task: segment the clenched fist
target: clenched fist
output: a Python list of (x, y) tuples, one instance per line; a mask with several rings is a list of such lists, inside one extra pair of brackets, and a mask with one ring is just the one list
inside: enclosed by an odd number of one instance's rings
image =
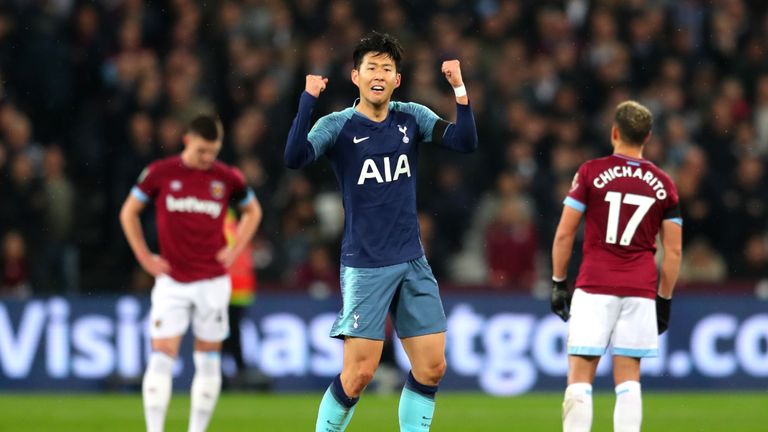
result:
[(325, 90), (326, 86), (328, 82), (328, 79), (318, 75), (307, 75), (306, 80), (305, 91), (316, 98), (319, 97), (320, 93)]
[(441, 71), (445, 76), (447, 80), (453, 88), (461, 87), (463, 84), (463, 80), (461, 75), (460, 62), (457, 60), (449, 60), (442, 63)]

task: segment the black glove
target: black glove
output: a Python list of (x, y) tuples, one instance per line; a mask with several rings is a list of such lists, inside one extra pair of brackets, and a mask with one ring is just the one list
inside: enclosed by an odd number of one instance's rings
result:
[(663, 334), (668, 328), (670, 316), (671, 304), (671, 299), (666, 299), (662, 297), (657, 294), (656, 299), (656, 304), (657, 326), (659, 335)]
[(567, 321), (570, 317), (571, 294), (568, 289), (566, 280), (561, 281), (553, 281), (553, 287), (551, 295), (551, 308), (552, 312), (559, 316), (563, 321)]

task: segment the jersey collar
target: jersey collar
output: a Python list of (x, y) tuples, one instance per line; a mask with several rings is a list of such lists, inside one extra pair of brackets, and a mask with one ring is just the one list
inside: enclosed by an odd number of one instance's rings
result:
[(612, 154), (611, 156), (635, 162), (642, 163), (648, 163), (649, 161), (645, 159), (640, 158), (636, 158), (624, 155), (618, 154)]

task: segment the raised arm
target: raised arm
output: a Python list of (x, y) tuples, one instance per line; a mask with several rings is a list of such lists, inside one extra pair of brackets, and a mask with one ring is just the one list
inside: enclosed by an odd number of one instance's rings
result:
[(459, 60), (451, 60), (443, 62), (441, 69), (447, 80), (452, 86), (456, 96), (457, 110), (456, 123), (449, 123), (442, 121), (438, 121), (433, 132), (433, 140), (438, 143), (446, 147), (462, 153), (467, 153), (474, 152), (478, 146), (478, 140), (476, 127), (474, 118), (467, 94), (466, 88), (461, 75), (460, 64)]
[(296, 169), (303, 167), (315, 160), (316, 157), (314, 149), (307, 137), (310, 130), (311, 115), (315, 104), (321, 92), (325, 90), (328, 79), (315, 75), (307, 75), (305, 89), (301, 96), (297, 113), (294, 119), (288, 135), (284, 156), (285, 165), (289, 168)]

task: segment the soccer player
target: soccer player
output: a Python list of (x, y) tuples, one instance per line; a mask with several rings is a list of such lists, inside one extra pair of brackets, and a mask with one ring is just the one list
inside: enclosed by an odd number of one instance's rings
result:
[(330, 385), (321, 402), (315, 431), (344, 431), (351, 419), (356, 403), (377, 369), (383, 348), (386, 315), (388, 311), (412, 366), (400, 399), (399, 420), (401, 431), (429, 431), (433, 415), (438, 384), (445, 372), (445, 340), (446, 320), (437, 285), (420, 243), (416, 206), (416, 180), (419, 143), (430, 142), (461, 152), (473, 152), (477, 147), (477, 134), (458, 60), (443, 61), (442, 71), (456, 94), (457, 119), (455, 124), (447, 122), (422, 105), (391, 101), (393, 91), (401, 84), (400, 65), (403, 50), (398, 41), (389, 35), (373, 32), (362, 39), (353, 52), (352, 82), (359, 88), (359, 102), (352, 107), (323, 116), (310, 131), (310, 118), (317, 99), (328, 83), (327, 78), (308, 74), (284, 154), (287, 167), (300, 168), (326, 154), (336, 175), (343, 197), (345, 224), (341, 253), (341, 284), (343, 307), (331, 329), (331, 336), (344, 339), (343, 369)]
[[(218, 118), (206, 115), (194, 118), (183, 138), (184, 148), (181, 154), (154, 162), (143, 171), (120, 211), (120, 220), (127, 239), (140, 265), (155, 278), (150, 315), (152, 350), (143, 381), (143, 398), (147, 431), (163, 431), (165, 416), (172, 391), (172, 368), (183, 336), (191, 321), (194, 337), (194, 359), (195, 371), (191, 392), (190, 432), (204, 431), (209, 422), (221, 388), (220, 354), (222, 342), (229, 334), (227, 309), (232, 285), (226, 270), (251, 239), (263, 215), (260, 206), (238, 170), (216, 160), (222, 144), (223, 128)], [(139, 214), (151, 200), (155, 206), (161, 255), (153, 254), (148, 248), (142, 231)], [(238, 204), (242, 214), (232, 245), (226, 246), (223, 224), (229, 202)]]
[[(563, 405), (563, 429), (568, 432), (589, 431), (592, 423), (592, 384), (599, 360), (610, 343), (612, 347), (616, 400), (614, 414), (614, 431), (640, 431), (642, 415), (640, 376), (640, 359), (657, 355), (658, 337), (668, 326), (671, 298), (681, 262), (682, 223), (675, 184), (663, 171), (642, 157), (643, 147), (651, 134), (652, 116), (648, 109), (632, 100), (617, 105), (611, 132), (613, 155), (588, 161), (579, 168), (568, 194), (554, 241), (552, 253), (553, 275), (552, 310), (566, 322), (570, 317), (567, 347), (569, 358), (568, 382)], [(583, 257), (572, 300), (567, 288), (566, 275), (574, 239), (583, 214), (586, 218)], [(655, 240), (659, 232), (664, 253), (659, 284), (654, 256), (656, 249)]]

